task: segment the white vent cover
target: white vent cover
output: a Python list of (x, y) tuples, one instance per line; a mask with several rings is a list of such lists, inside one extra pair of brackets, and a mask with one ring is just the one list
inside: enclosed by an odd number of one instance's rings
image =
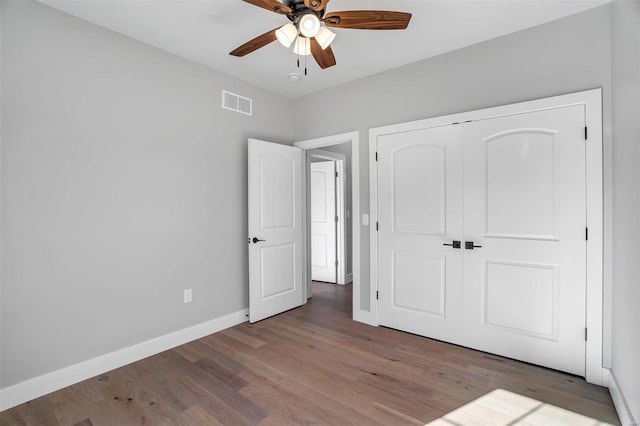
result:
[(252, 99), (248, 98), (223, 90), (222, 93), (222, 108), (242, 113), (248, 115), (252, 116)]

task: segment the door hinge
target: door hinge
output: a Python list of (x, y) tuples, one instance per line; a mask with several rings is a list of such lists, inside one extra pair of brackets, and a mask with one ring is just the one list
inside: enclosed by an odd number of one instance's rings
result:
[(380, 230), (379, 229), (379, 222), (376, 222), (376, 231)]
[(379, 300), (379, 291), (376, 291), (376, 300)]
[(335, 265), (337, 268), (338, 264), (338, 260), (335, 261)]
[(336, 179), (338, 177), (338, 173), (336, 170), (335, 175)]
[(586, 342), (588, 339), (588, 330), (585, 326), (584, 332), (584, 336)]
[(586, 125), (584, 128), (584, 139), (587, 140), (588, 138), (588, 129)]
[(589, 227), (585, 228), (585, 240), (589, 241), (588, 240), (588, 228)]
[(338, 222), (339, 221), (339, 217), (337, 216), (335, 216), (335, 221)]
[(378, 152), (376, 152), (375, 155), (375, 161), (378, 161)]

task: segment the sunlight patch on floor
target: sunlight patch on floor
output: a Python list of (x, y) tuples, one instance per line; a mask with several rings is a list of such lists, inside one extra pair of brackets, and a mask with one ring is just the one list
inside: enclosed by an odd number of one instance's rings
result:
[(603, 426), (608, 424), (565, 409), (560, 408), (534, 399), (501, 389), (497, 389), (429, 423), (428, 426), (473, 426), (478, 425), (505, 426), (509, 425), (528, 426)]

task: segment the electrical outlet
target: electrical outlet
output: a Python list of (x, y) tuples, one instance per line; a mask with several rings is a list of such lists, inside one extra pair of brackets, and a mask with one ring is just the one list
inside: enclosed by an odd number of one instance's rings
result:
[(188, 303), (192, 302), (192, 289), (188, 289), (184, 290), (184, 303)]

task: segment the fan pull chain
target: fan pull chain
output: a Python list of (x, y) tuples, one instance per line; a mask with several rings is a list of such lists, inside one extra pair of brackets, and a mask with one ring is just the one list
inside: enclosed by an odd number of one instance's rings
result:
[[(307, 56), (305, 53), (304, 60), (305, 67), (304, 69), (304, 73), (306, 77), (307, 75)], [(307, 44), (308, 40), (309, 39), (305, 38), (305, 52), (306, 54), (307, 48)]]

